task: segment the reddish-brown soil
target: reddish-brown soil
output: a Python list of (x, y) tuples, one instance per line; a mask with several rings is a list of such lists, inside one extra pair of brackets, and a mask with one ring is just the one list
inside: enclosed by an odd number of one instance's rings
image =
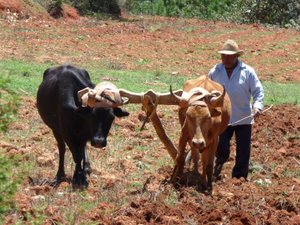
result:
[[(50, 19), (50, 16), (48, 14), (46, 9), (41, 6), (42, 5), (32, 3), (32, 4), (26, 2), (21, 0), (0, 0), (0, 16), (7, 18), (8, 20), (17, 19)], [(66, 18), (77, 19), (80, 17), (76, 9), (66, 4), (63, 4), (62, 11), (62, 17)]]
[[(116, 120), (110, 133), (108, 146), (105, 150), (88, 147), (94, 171), (89, 178), (90, 184), (85, 192), (72, 192), (69, 182), (62, 183), (58, 189), (54, 189), (42, 181), (52, 179), (55, 175), (58, 163), (58, 155), (55, 142), (51, 132), (42, 122), (37, 112), (34, 97), (24, 97), (18, 113), (18, 120), (10, 126), (8, 133), (1, 139), (0, 148), (4, 149), (8, 156), (22, 155), (23, 164), (35, 164), (23, 170), (32, 180), (24, 180), (16, 196), (16, 210), (8, 214), (5, 219), (4, 224), (27, 223), (60, 224), (229, 224), (300, 224), (300, 135), (300, 121), (299, 106), (288, 105), (274, 106), (258, 118), (253, 128), (251, 171), (248, 182), (242, 179), (232, 179), (230, 175), (234, 162), (234, 144), (230, 160), (224, 167), (222, 180), (213, 184), (213, 192), (211, 196), (198, 192), (193, 186), (176, 188), (166, 182), (172, 172), (172, 162), (167, 152), (159, 141), (151, 124), (146, 124), (146, 130), (139, 132), (141, 113), (139, 108), (128, 108), (132, 114), (126, 119)], [(169, 72), (175, 72), (188, 78), (193, 75), (206, 74), (210, 68), (220, 60), (216, 51), (227, 38), (235, 38), (247, 52), (243, 59), (255, 68), (262, 80), (285, 81), (300, 81), (300, 42), (299, 33), (293, 30), (269, 28), (255, 25), (241, 25), (219, 22), (211, 22), (155, 17), (144, 18), (128, 18), (123, 21), (99, 21), (83, 18), (72, 20), (1, 20), (0, 59), (16, 59), (28, 61), (57, 63), (72, 62), (81, 66), (111, 67), (126, 70), (147, 70)], [(179, 127), (176, 115), (176, 108), (159, 107), (158, 111), (168, 133), (176, 143)], [(71, 177), (74, 167), (69, 151), (66, 160), (67, 173)]]
[(2, 0), (0, 0), (0, 10), (4, 11), (5, 10), (9, 10), (14, 12), (18, 12), (18, 13), (22, 11), (23, 8), (24, 10), (24, 5), (21, 1), (15, 0), (8, 1)]
[[(33, 186), (29, 181), (25, 180), (16, 196), (17, 213), (9, 214), (6, 218), (6, 224), (15, 223), (17, 219), (22, 220), (37, 218), (40, 213), (38, 209), (39, 201), (45, 204), (45, 217), (42, 223), (67, 222), (65, 209), (69, 207), (78, 212), (78, 218), (73, 218), (78, 224), (89, 221), (99, 224), (231, 224), (300, 224), (299, 210), (300, 184), (299, 173), (300, 159), (299, 155), (300, 143), (299, 138), (300, 126), (299, 107), (287, 105), (275, 106), (259, 118), (254, 126), (253, 134), (252, 163), (252, 171), (248, 181), (230, 178), (231, 170), (234, 163), (234, 150), (230, 160), (225, 166), (222, 180), (214, 183), (211, 197), (195, 190), (195, 186), (175, 188), (170, 184), (166, 183), (172, 172), (172, 164), (169, 159), (166, 165), (157, 166), (156, 162), (163, 158), (170, 158), (156, 136), (154, 129), (149, 123), (146, 130), (142, 132), (136, 131), (141, 124), (137, 119), (140, 113), (133, 112), (128, 118), (116, 121), (109, 138), (110, 144), (105, 151), (89, 147), (94, 169), (93, 175), (89, 177), (90, 185), (83, 196), (72, 191), (69, 183), (63, 183), (58, 189), (54, 189), (42, 181), (50, 180), (54, 177), (57, 166), (58, 156), (54, 139), (51, 132), (41, 121), (36, 111), (34, 98), (23, 98), (24, 103), (19, 110), (20, 122), (11, 125), (10, 138), (6, 141), (1, 141), (1, 147), (5, 149), (8, 155), (23, 155), (25, 161), (35, 159), (35, 164), (34, 168), (29, 169), (28, 176), (38, 180)], [(139, 181), (142, 185), (138, 188), (132, 188), (128, 183), (133, 182), (131, 174), (141, 169), (143, 165), (152, 166), (156, 169), (141, 171), (135, 181)], [(160, 114), (167, 130), (171, 131), (177, 114), (165, 115), (167, 110)], [(81, 200), (95, 205), (91, 210), (78, 210)], [(122, 148), (115, 152), (114, 139), (124, 140)], [(72, 160), (68, 152), (67, 162), (68, 174), (72, 176)], [(145, 151), (134, 151), (140, 145), (145, 145)], [(15, 136), (18, 132), (21, 136)], [(124, 202), (119, 199), (124, 198)]]
[[(284, 29), (268, 28), (256, 25), (242, 25), (220, 22), (210, 22), (193, 19), (188, 20), (174, 18), (148, 17), (126, 18), (121, 21), (114, 20), (106, 21), (99, 21), (85, 18), (56, 20), (52, 19), (0, 20), (2, 30), (0, 42), (1, 49), (0, 54), (0, 59), (18, 59), (43, 63), (48, 62), (59, 64), (69, 62), (82, 66), (93, 66), (127, 70), (147, 70), (171, 73), (184, 76), (193, 76), (203, 74), (207, 74), (210, 68), (220, 60), (218, 52), (225, 40), (230, 38), (235, 39), (246, 53), (242, 58), (247, 63), (254, 67), (262, 80), (286, 82), (287, 81), (300, 81), (300, 71), (299, 66), (300, 62), (300, 43), (299, 32), (291, 29)], [(14, 26), (13, 32), (5, 32), (10, 26)]]

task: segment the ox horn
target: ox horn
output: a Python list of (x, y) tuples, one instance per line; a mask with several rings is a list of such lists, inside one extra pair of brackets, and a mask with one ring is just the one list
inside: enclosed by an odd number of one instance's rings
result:
[(170, 85), (170, 92), (171, 96), (172, 96), (179, 102), (183, 100), (183, 98), (182, 97), (175, 94), (172, 89), (172, 85)]
[(222, 94), (218, 91), (212, 91), (211, 94), (210, 99), (209, 101), (211, 106), (214, 107), (220, 107), (222, 105), (226, 92), (224, 87), (223, 85), (223, 90)]
[(186, 93), (188, 92), (182, 91), (182, 94), (183, 95), (179, 96), (173, 92), (171, 84), (170, 86), (170, 93), (172, 97), (176, 99), (177, 104), (182, 108), (184, 108), (188, 106), (188, 98), (186, 98)]

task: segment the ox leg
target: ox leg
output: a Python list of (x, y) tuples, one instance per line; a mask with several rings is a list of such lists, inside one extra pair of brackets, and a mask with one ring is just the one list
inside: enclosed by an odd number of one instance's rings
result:
[(206, 186), (207, 194), (211, 194), (212, 192), (212, 183), (213, 173), (214, 161), (215, 153), (217, 145), (215, 144), (212, 145), (212, 146), (207, 149), (202, 154), (203, 171), (203, 175), (205, 178), (206, 182)]
[(183, 127), (186, 116), (186, 113), (187, 109), (182, 109), (180, 108), (178, 112), (179, 121), (181, 126), (182, 127)]
[(90, 161), (88, 155), (86, 147), (84, 150), (84, 155), (83, 168), (85, 173), (89, 175), (91, 174), (92, 170), (90, 163)]
[(182, 177), (183, 172), (184, 168), (185, 161), (185, 157), (184, 150), (183, 152), (179, 152), (176, 158), (175, 166), (173, 170), (173, 173), (171, 177), (171, 182), (175, 182)]
[(83, 168), (82, 163), (84, 162), (85, 152), (85, 144), (78, 144), (78, 146), (72, 145), (70, 146), (69, 144), (70, 151), (71, 149), (72, 154), (75, 164), (75, 170), (74, 172), (72, 184), (74, 189), (80, 189), (87, 188), (88, 186), (88, 184), (86, 174)]
[(171, 182), (175, 182), (179, 179), (177, 178), (181, 178), (183, 173), (185, 162), (185, 150), (188, 140), (188, 134), (187, 136), (188, 128), (186, 124), (182, 129), (182, 130), (179, 142), (178, 153), (175, 161), (175, 165), (171, 179)]
[(214, 161), (210, 162), (206, 165), (206, 169), (207, 183), (207, 190), (208, 194), (211, 194), (212, 192), (212, 182), (213, 166), (213, 162)]
[(191, 154), (194, 166), (194, 170), (197, 174), (199, 171), (198, 169), (199, 165), (199, 153), (198, 149), (192, 148), (191, 149)]
[(65, 144), (63, 139), (59, 133), (53, 130), (53, 133), (55, 138), (57, 142), (57, 144), (59, 151), (59, 165), (57, 173), (55, 178), (52, 184), (54, 186), (60, 185), (59, 184), (60, 182), (66, 179), (65, 171), (64, 168), (64, 164), (65, 148)]
[(193, 158), (192, 153), (192, 149), (191, 151), (192, 147), (191, 140), (189, 140), (188, 143), (189, 143), (189, 147), (187, 147), (187, 153), (185, 159), (185, 164), (189, 165), (187, 166), (190, 167), (191, 165), (191, 163)]

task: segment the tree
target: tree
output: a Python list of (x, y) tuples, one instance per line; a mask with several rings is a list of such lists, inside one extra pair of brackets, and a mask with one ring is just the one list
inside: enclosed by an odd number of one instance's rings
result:
[(113, 15), (117, 17), (119, 17), (121, 14), (121, 9), (117, 0), (71, 0), (72, 5), (76, 8), (78, 9), (79, 13), (85, 15), (85, 14), (96, 13), (105, 13)]

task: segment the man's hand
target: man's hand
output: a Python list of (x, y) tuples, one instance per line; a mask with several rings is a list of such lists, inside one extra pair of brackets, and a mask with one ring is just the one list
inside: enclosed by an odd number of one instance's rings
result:
[(254, 108), (252, 111), (252, 114), (254, 118), (255, 118), (259, 117), (262, 113), (262, 110), (258, 108)]

